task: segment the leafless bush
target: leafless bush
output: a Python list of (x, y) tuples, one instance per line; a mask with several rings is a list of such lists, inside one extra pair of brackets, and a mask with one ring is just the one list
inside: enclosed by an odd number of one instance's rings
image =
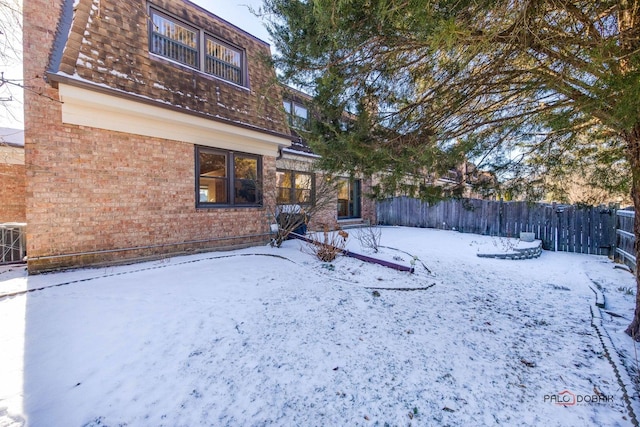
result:
[(304, 173), (312, 176), (313, 182), (312, 200), (305, 202), (298, 200), (289, 200), (285, 203), (279, 203), (278, 190), (273, 180), (268, 181), (262, 185), (267, 216), (272, 233), (271, 246), (279, 247), (288, 238), (290, 233), (307, 224), (316, 214), (326, 209), (330, 209), (336, 203), (336, 178), (326, 173), (317, 174), (318, 167), (315, 162), (304, 162), (289, 160), (278, 164), (280, 170)]
[(303, 208), (298, 205), (276, 205), (274, 215), (277, 227), (274, 231), (274, 236), (271, 242), (272, 246), (280, 247), (283, 241), (287, 239), (290, 234), (298, 229), (307, 225), (310, 218), (310, 216)]
[(312, 241), (308, 243), (307, 248), (308, 252), (315, 256), (320, 260), (324, 262), (331, 262), (335, 260), (338, 254), (343, 252), (347, 242), (349, 234), (341, 229), (336, 232), (330, 232), (326, 225), (322, 233), (313, 233), (309, 236)]
[(356, 237), (360, 243), (361, 247), (366, 249), (370, 249), (374, 251), (374, 253), (378, 253), (380, 245), (381, 237), (381, 229), (376, 226), (372, 226), (368, 226), (359, 228), (356, 233)]

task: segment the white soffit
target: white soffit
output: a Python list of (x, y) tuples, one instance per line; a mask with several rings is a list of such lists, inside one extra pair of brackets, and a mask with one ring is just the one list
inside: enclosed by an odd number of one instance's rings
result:
[(86, 126), (133, 134), (179, 141), (218, 148), (270, 156), (277, 156), (279, 147), (292, 144), (289, 139), (184, 113), (177, 111), (127, 99), (71, 85), (59, 83), (60, 98), (62, 102), (62, 123)]

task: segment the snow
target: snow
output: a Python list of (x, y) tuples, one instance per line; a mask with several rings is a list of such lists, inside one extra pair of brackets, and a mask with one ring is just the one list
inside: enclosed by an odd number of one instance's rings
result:
[(538, 240), (536, 240), (529, 242), (515, 238), (497, 237), (493, 236), (489, 238), (484, 238), (478, 241), (473, 242), (478, 254), (514, 254), (520, 249), (533, 249), (538, 247), (542, 243)]
[[(536, 259), (514, 261), (477, 257), (478, 248), (493, 244), (490, 237), (438, 230), (384, 227), (379, 254), (360, 247), (352, 232), (348, 249), (405, 264), (417, 259), (414, 275), (342, 256), (330, 265), (314, 259), (299, 241), (286, 241), (282, 248), (260, 247), (171, 258), (126, 266), (80, 270), (27, 277), (22, 266), (0, 269), (0, 294), (0, 317), (0, 425), (133, 426), (266, 425), (543, 425), (547, 426), (632, 425), (621, 385), (613, 368), (617, 365), (637, 414), (637, 395), (625, 368), (637, 366), (633, 342), (623, 333), (633, 312), (635, 286), (633, 276), (604, 257), (548, 252)], [(557, 405), (549, 400), (568, 395), (567, 390), (582, 401), (572, 406)], [(604, 295), (608, 306), (598, 310), (593, 288)], [(610, 401), (584, 402), (600, 395)]]

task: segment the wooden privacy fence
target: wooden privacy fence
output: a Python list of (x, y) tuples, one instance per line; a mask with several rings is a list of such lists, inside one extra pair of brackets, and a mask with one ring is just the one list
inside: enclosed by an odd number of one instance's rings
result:
[(454, 230), (466, 233), (507, 237), (519, 237), (519, 232), (534, 232), (536, 238), (541, 240), (544, 249), (549, 250), (601, 255), (613, 255), (613, 249), (616, 242), (615, 222), (615, 211), (606, 207), (586, 207), (566, 205), (519, 202), (509, 202), (469, 199), (458, 199), (446, 200), (433, 204), (406, 197), (399, 197), (377, 202), (377, 223), (385, 225), (396, 225)]
[(615, 261), (628, 265), (635, 273), (636, 265), (636, 261), (634, 245), (635, 241), (634, 229), (634, 220), (635, 212), (627, 210), (618, 210), (616, 213), (616, 238)]

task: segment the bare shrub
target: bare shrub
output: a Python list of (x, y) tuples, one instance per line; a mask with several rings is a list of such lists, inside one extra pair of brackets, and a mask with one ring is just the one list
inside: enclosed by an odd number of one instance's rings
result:
[(310, 236), (311, 241), (307, 245), (307, 251), (323, 262), (331, 262), (335, 260), (338, 254), (343, 253), (349, 236), (347, 232), (340, 230), (336, 232), (330, 232), (327, 226), (325, 226), (322, 233), (312, 233)]
[(279, 201), (278, 190), (271, 180), (263, 186), (265, 207), (267, 211), (267, 218), (272, 233), (271, 245), (279, 248), (291, 233), (302, 227), (306, 229), (306, 226), (314, 215), (323, 210), (332, 207), (336, 200), (336, 178), (328, 174), (318, 174), (316, 162), (301, 162), (292, 160), (279, 163), (279, 170), (305, 173), (313, 176), (313, 195), (311, 203), (303, 203), (299, 200), (289, 200), (285, 203)]
[(366, 249), (370, 249), (377, 253), (379, 252), (381, 237), (381, 229), (378, 227), (369, 225), (369, 226), (358, 228), (356, 232), (356, 237), (360, 243), (361, 247)]

